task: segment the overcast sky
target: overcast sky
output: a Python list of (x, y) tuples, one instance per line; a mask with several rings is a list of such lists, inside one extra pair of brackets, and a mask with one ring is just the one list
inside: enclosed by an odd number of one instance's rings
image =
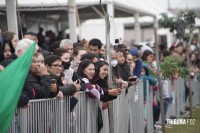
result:
[(168, 1), (170, 1), (170, 7), (173, 8), (177, 8), (186, 9), (187, 5), (189, 9), (194, 8), (200, 8), (200, 0), (151, 0), (154, 1), (159, 5), (165, 8), (168, 8)]

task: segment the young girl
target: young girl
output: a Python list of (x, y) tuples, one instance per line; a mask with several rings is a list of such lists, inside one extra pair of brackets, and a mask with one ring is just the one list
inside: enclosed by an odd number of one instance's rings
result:
[(77, 74), (81, 79), (81, 80), (85, 82), (86, 91), (89, 97), (92, 98), (100, 100), (100, 96), (104, 94), (103, 90), (102, 89), (102, 88), (97, 85), (92, 83), (92, 80), (94, 76), (95, 72), (95, 67), (94, 63), (90, 60), (88, 59), (84, 59), (86, 60), (82, 60), (77, 70)]

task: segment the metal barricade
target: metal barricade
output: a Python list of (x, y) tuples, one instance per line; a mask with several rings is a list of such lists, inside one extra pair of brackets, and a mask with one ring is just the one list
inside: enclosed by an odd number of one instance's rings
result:
[(146, 103), (147, 101), (146, 106), (146, 110), (145, 114), (146, 112), (147, 126), (146, 124), (147, 128), (147, 133), (152, 133), (154, 129), (153, 114), (153, 90), (151, 85), (150, 87), (148, 80), (146, 84), (147, 86), (147, 91), (146, 89), (147, 93), (147, 97), (146, 100), (147, 98)]
[(192, 95), (192, 105), (193, 107), (197, 105), (197, 103), (198, 105), (200, 101), (199, 98), (199, 90), (200, 92), (199, 88), (200, 90), (199, 81), (194, 78), (194, 79), (191, 80)]
[(130, 108), (129, 112), (130, 114), (130, 133), (143, 133), (144, 131), (144, 108), (143, 91), (143, 82), (139, 82), (138, 84), (130, 86), (128, 94), (128, 101), (129, 105), (128, 105)]
[(10, 127), (8, 131), (8, 133), (65, 133), (93, 133), (97, 132), (97, 109), (99, 101), (92, 99), (88, 98), (85, 93), (80, 93), (79, 96), (79, 101), (74, 110), (74, 111), (70, 112), (70, 98), (72, 97), (66, 97), (63, 99), (55, 99), (57, 98), (49, 99), (31, 100), (30, 102), (30, 106), (26, 108), (18, 108), (13, 119)]
[(180, 110), (179, 111), (183, 113), (185, 112), (185, 102), (186, 104), (185, 99), (185, 85), (184, 84), (185, 80), (181, 78), (180, 77), (177, 81), (177, 86), (178, 84), (177, 88), (179, 91), (179, 97), (177, 98), (181, 98), (180, 99), (178, 104), (180, 105)]
[[(113, 105), (114, 129), (114, 133), (143, 133), (144, 131), (144, 110), (143, 91), (143, 82), (140, 82), (136, 84), (129, 87), (128, 89), (128, 93), (127, 94), (125, 89), (122, 90), (122, 94), (118, 96), (116, 100), (113, 101)], [(104, 124), (103, 129), (102, 128), (101, 133), (109, 133), (109, 125), (110, 124)], [(104, 123), (106, 122), (107, 123), (109, 118), (104, 116), (105, 114), (107, 116), (108, 110), (103, 110), (103, 119)]]
[(169, 95), (172, 96), (172, 102), (169, 106), (167, 113), (167, 117), (165, 118), (171, 118), (169, 117), (174, 116), (175, 118), (176, 114), (176, 106), (175, 102), (176, 104), (175, 99), (175, 89), (176, 89), (174, 85), (174, 80), (173, 82), (170, 80), (168, 80), (169, 86)]
[[(97, 127), (97, 120), (99, 101), (89, 98), (84, 92), (80, 92), (78, 96), (78, 102), (73, 111), (70, 112), (70, 96), (59, 99), (54, 98), (52, 99), (48, 99), (30, 100), (30, 106), (26, 108), (18, 108), (16, 111), (10, 127), (7, 133), (73, 133), (96, 133), (98, 128)], [(113, 100), (113, 113), (114, 133), (143, 133), (145, 128), (144, 115), (145, 114), (143, 97), (143, 82), (136, 83), (138, 84), (130, 86), (127, 94), (125, 89), (122, 90), (122, 94), (118, 96), (117, 100)], [(174, 96), (173, 102), (170, 106), (167, 117), (172, 116), (180, 117), (180, 111), (185, 111), (185, 88), (183, 79), (178, 79), (173, 83), (173, 86), (169, 80), (169, 87), (170, 95)], [(147, 128), (147, 133), (153, 133), (153, 104), (152, 106), (153, 98), (153, 91), (147, 81), (147, 104), (146, 108)], [(191, 85), (193, 90), (193, 106), (194, 106), (200, 103), (200, 82), (195, 79), (191, 81)], [(104, 124), (101, 133), (109, 133), (109, 122), (108, 109), (102, 111)]]

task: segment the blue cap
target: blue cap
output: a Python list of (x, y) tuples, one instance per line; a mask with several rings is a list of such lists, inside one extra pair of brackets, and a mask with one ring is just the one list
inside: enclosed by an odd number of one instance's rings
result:
[(137, 49), (135, 48), (133, 48), (128, 52), (133, 55), (138, 55), (139, 54)]

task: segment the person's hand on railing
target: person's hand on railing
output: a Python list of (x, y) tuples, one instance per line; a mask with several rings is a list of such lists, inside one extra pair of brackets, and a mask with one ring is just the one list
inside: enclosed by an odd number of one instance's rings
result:
[(81, 87), (77, 79), (75, 82), (74, 80), (74, 84), (76, 88), (76, 92), (80, 91)]
[(126, 81), (122, 81), (122, 88), (127, 88), (128, 86), (128, 82)]
[(121, 94), (121, 88), (115, 88), (108, 90), (109, 94), (109, 95), (116, 96)]
[(74, 96), (77, 100), (78, 98), (78, 92), (77, 92), (73, 94), (73, 98)]
[(29, 101), (25, 106), (21, 107), (24, 108), (28, 108), (30, 105)]
[(63, 94), (60, 90), (56, 97), (61, 99), (62, 97), (63, 99)]

